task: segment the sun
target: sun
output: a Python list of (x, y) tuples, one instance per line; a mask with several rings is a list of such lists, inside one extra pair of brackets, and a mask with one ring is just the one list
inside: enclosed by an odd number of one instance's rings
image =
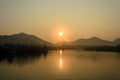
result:
[(59, 36), (62, 37), (63, 36), (63, 32), (59, 32)]

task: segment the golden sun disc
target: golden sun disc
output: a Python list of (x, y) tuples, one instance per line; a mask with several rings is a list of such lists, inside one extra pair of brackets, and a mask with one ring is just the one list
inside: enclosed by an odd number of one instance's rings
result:
[(63, 35), (62, 31), (61, 33), (60, 31), (59, 36), (62, 37)]

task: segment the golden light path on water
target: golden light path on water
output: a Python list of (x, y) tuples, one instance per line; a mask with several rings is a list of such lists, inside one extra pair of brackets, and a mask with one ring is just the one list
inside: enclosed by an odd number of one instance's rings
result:
[(62, 50), (59, 51), (60, 57), (59, 64), (59, 68), (62, 69), (63, 67), (63, 63), (62, 54)]

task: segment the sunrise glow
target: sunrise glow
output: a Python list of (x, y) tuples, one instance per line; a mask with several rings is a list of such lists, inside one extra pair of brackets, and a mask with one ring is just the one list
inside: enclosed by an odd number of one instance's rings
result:
[(59, 32), (59, 36), (62, 37), (63, 36), (63, 32)]

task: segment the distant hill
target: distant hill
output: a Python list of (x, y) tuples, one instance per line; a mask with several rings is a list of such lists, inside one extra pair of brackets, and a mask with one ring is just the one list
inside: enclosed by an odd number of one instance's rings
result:
[(108, 46), (113, 45), (113, 42), (108, 41), (101, 39), (97, 37), (92, 37), (88, 39), (79, 39), (72, 42), (71, 41), (72, 45), (76, 45), (87, 46), (105, 46), (103, 45)]
[[(33, 35), (31, 35), (24, 33), (17, 33), (19, 34), (7, 35), (1, 35), (0, 38), (0, 44), (20, 44), (35, 45), (44, 45), (53, 46), (53, 44), (49, 42), (39, 38)], [(55, 44), (55, 46), (59, 45), (66, 46), (74, 46), (72, 47), (77, 46), (111, 46), (118, 45), (119, 44), (120, 46), (120, 38), (117, 38), (117, 39), (113, 41), (109, 41), (101, 39), (97, 37), (93, 37), (86, 39), (81, 39), (83, 38), (79, 39), (75, 40), (76, 41), (69, 42), (61, 41)]]
[(41, 39), (33, 35), (31, 35), (23, 33), (19, 33), (19, 34), (8, 35), (0, 36), (0, 44), (21, 44), (34, 45), (48, 45), (49, 46), (53, 44), (49, 42)]
[(116, 38), (118, 39), (114, 40), (114, 44), (116, 45), (120, 45), (120, 38)]
[(61, 41), (55, 44), (56, 45), (70, 45), (72, 43), (70, 42)]
[(113, 41), (109, 41), (101, 39), (97, 37), (93, 37), (86, 39), (80, 38), (82, 39), (78, 39), (74, 41), (70, 42), (66, 42), (62, 41), (57, 43), (56, 45), (60, 45), (69, 46), (115, 46), (119, 44), (120, 46), (120, 38), (117, 39)]

